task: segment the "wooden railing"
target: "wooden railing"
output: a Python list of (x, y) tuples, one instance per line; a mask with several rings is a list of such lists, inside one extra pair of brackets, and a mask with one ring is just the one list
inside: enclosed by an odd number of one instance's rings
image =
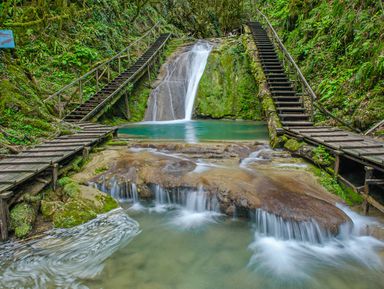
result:
[[(294, 77), (293, 81), (296, 89), (302, 97), (304, 104), (307, 110), (311, 115), (313, 121), (315, 110), (315, 108), (324, 114), (335, 120), (342, 125), (349, 128), (350, 130), (361, 133), (361, 131), (355, 128), (350, 124), (339, 118), (340, 117), (335, 116), (321, 104), (318, 102), (318, 98), (316, 94), (311, 87), (293, 58), (289, 52), (284, 45), (282, 41), (276, 31), (273, 27), (269, 20), (260, 10), (256, 8), (255, 10), (258, 17), (259, 22), (265, 25), (268, 33), (279, 49), (282, 56), (283, 64), (284, 67), (288, 66), (288, 70), (290, 75)], [(297, 85), (299, 82), (300, 86)]]
[(50, 103), (54, 106), (58, 113), (59, 118), (63, 118), (66, 114), (85, 101), (94, 94), (98, 92), (114, 78), (130, 67), (139, 57), (139, 51), (144, 51), (154, 42), (161, 32), (160, 22), (157, 22), (154, 26), (149, 29), (146, 33), (126, 47), (114, 56), (68, 84), (44, 100), (45, 103)]

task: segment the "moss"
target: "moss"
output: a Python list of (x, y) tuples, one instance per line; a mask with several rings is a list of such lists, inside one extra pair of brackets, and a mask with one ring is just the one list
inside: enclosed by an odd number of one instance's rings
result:
[(48, 201), (42, 200), (40, 209), (43, 217), (47, 220), (52, 220), (54, 214), (63, 206), (63, 202), (59, 201)]
[(107, 142), (107, 145), (116, 146), (124, 146), (128, 145), (128, 141), (120, 140), (111, 140)]
[(97, 175), (102, 173), (108, 170), (108, 167), (107, 166), (103, 166), (103, 167), (96, 168), (94, 174)]
[(330, 192), (338, 196), (344, 200), (348, 205), (354, 205), (361, 204), (363, 201), (363, 197), (359, 194), (357, 193), (353, 190), (339, 183), (336, 178), (330, 175), (326, 172), (323, 170), (316, 167), (312, 167), (312, 170), (316, 177), (317, 176), (320, 184), (326, 189)]
[(101, 196), (97, 198), (103, 203), (103, 206), (100, 211), (97, 212), (100, 213), (105, 213), (110, 211), (119, 207), (119, 206), (116, 200), (114, 199), (109, 195), (101, 195)]
[(232, 37), (223, 40), (218, 46), (214, 48), (208, 59), (206, 68), (200, 82), (195, 104), (195, 109), (194, 113), (198, 117), (220, 119), (222, 118), (233, 119), (261, 120), (261, 106), (257, 96), (258, 88), (251, 71), (250, 62), (243, 46), (239, 38)]
[(78, 196), (80, 192), (80, 188), (78, 184), (74, 182), (73, 182), (66, 184), (63, 189), (64, 194), (69, 197), (72, 198), (74, 198)]
[(68, 184), (73, 182), (73, 180), (71, 178), (67, 177), (63, 177), (64, 178), (60, 178), (58, 181), (58, 185), (62, 187), (63, 187)]
[(290, 139), (285, 142), (284, 147), (285, 148), (290, 151), (294, 152), (300, 149), (304, 144), (303, 142), (298, 142), (298, 141), (294, 139)]
[(87, 201), (76, 199), (78, 200), (71, 200), (64, 204), (64, 206), (54, 214), (53, 219), (54, 226), (58, 228), (70, 228), (87, 222), (97, 217), (97, 213), (93, 209), (91, 205)]
[(10, 212), (10, 221), (11, 229), (15, 231), (16, 236), (19, 238), (23, 238), (27, 236), (30, 232), (32, 230), (32, 226), (36, 218), (36, 213), (34, 209), (31, 204), (25, 203), (19, 203), (14, 206)]

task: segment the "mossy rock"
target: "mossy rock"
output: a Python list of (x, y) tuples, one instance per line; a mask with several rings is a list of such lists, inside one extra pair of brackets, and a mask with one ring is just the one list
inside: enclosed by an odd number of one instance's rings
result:
[(12, 208), (10, 212), (10, 221), (11, 229), (15, 231), (15, 233), (16, 237), (20, 238), (24, 238), (25, 237), (31, 232), (34, 221), (35, 223), (36, 216), (36, 212), (32, 205), (27, 203), (19, 203)]
[(75, 200), (73, 199), (64, 204), (62, 208), (54, 214), (53, 219), (54, 226), (58, 228), (70, 228), (87, 222), (95, 218), (96, 218), (97, 214), (89, 203), (83, 200)]
[(63, 202), (59, 201), (48, 201), (42, 200), (40, 209), (43, 216), (46, 220), (52, 220), (54, 214), (63, 207)]
[(298, 140), (293, 139), (289, 139), (289, 140), (285, 142), (284, 147), (285, 148), (290, 151), (293, 152), (298, 151), (304, 144), (304, 143), (296, 141)]
[(75, 197), (69, 198), (65, 204), (59, 204), (56, 202), (50, 202), (44, 203), (45, 209), (46, 210), (45, 214), (48, 215), (54, 211), (52, 217), (54, 226), (60, 228), (70, 228), (87, 222), (97, 217), (97, 214), (105, 213), (118, 207), (118, 203), (110, 196), (94, 188), (76, 184), (79, 191)]
[(258, 88), (257, 83), (253, 77), (249, 59), (239, 38), (227, 38), (214, 48), (208, 59), (207, 65), (203, 75), (200, 81), (195, 103), (195, 109), (194, 113), (196, 117), (219, 119), (236, 119), (261, 120), (261, 105), (257, 97)]

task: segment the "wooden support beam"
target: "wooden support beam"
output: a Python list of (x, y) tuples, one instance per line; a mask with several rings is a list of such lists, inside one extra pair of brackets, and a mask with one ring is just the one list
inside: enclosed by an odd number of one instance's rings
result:
[(334, 176), (337, 177), (339, 173), (340, 167), (340, 158), (343, 154), (343, 152), (341, 151), (335, 151), (334, 153), (335, 157), (334, 172)]
[(366, 179), (365, 182), (369, 184), (378, 185), (384, 185), (384, 179)]
[(380, 155), (384, 155), (384, 151), (377, 151), (373, 152), (359, 152), (358, 155), (361, 156), (371, 156)]
[(5, 242), (8, 238), (9, 222), (9, 214), (8, 199), (14, 194), (11, 192), (5, 192), (0, 194), (0, 240)]
[(345, 133), (346, 134), (340, 133), (336, 134), (332, 134), (332, 132), (327, 133), (329, 134), (325, 133), (316, 133), (310, 134), (310, 137), (340, 137), (349, 136), (349, 134)]
[(90, 151), (90, 147), (84, 147), (83, 150), (82, 154), (84, 159), (86, 159), (84, 160), (88, 159)]
[(363, 193), (364, 199), (363, 206), (364, 214), (367, 215), (369, 214), (369, 206), (370, 206), (368, 201), (369, 193), (369, 185), (370, 185), (367, 181), (368, 179), (372, 179), (373, 173), (374, 168), (367, 166), (365, 166), (365, 174), (364, 191), (364, 195)]
[(52, 166), (52, 187), (53, 191), (56, 191), (57, 187), (57, 184), (59, 172), (59, 167), (58, 163), (54, 163)]

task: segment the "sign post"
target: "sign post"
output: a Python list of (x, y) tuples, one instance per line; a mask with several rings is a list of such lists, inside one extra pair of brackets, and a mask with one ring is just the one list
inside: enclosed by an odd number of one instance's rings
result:
[(15, 43), (14, 39), (13, 32), (12, 30), (0, 30), (0, 49), (14, 49), (15, 47)]

